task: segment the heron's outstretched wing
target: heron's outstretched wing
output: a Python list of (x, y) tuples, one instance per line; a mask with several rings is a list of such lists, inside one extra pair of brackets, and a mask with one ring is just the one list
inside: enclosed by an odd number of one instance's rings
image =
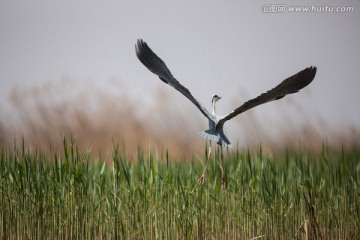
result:
[(135, 47), (137, 57), (150, 71), (159, 76), (162, 81), (168, 84), (173, 87), (180, 92), (186, 97), (193, 103), (194, 103), (199, 110), (209, 119), (213, 119), (213, 117), (207, 110), (204, 106), (203, 106), (194, 98), (189, 90), (178, 82), (173, 76), (162, 59), (159, 58), (149, 47), (142, 39), (138, 40), (137, 39), (137, 43)]
[(309, 67), (286, 79), (274, 88), (270, 90), (265, 93), (263, 93), (259, 96), (246, 102), (241, 106), (237, 108), (232, 112), (219, 121), (219, 124), (224, 124), (224, 122), (236, 116), (241, 113), (246, 111), (254, 107), (267, 102), (280, 99), (289, 94), (295, 93), (306, 86), (311, 83), (315, 76), (317, 68), (315, 67)]

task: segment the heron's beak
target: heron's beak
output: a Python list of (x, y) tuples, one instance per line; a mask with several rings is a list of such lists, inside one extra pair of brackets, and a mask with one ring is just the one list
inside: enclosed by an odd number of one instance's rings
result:
[(223, 97), (218, 96), (218, 100), (219, 100)]

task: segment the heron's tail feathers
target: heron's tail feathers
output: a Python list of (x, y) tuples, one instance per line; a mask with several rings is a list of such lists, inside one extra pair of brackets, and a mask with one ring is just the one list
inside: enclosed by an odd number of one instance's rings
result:
[(210, 129), (199, 133), (200, 136), (208, 140), (214, 141), (215, 142), (219, 145), (226, 148), (230, 148), (232, 147), (230, 142), (227, 138), (222, 131), (218, 131), (214, 129)]

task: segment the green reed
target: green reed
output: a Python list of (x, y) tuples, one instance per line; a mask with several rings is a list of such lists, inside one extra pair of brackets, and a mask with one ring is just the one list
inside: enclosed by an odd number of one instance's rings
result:
[(0, 207), (1, 211), (0, 224), (0, 236), (5, 239), (184, 239), (355, 239), (360, 233), (360, 150), (354, 149), (337, 151), (324, 148), (321, 153), (284, 150), (283, 154), (269, 155), (262, 152), (261, 148), (256, 152), (235, 149), (224, 155), (226, 190), (221, 189), (221, 174), (218, 149), (213, 156), (208, 169), (205, 186), (197, 187), (197, 181), (201, 174), (206, 158), (180, 159), (169, 159), (169, 154), (165, 153), (163, 157), (156, 158), (151, 151), (145, 152), (140, 147), (136, 157), (132, 159), (115, 146), (111, 157), (91, 157), (90, 152), (80, 152), (72, 139), (69, 144), (64, 140), (62, 153), (45, 153), (40, 149), (33, 151), (24, 148), (24, 143), (13, 149), (3, 149), (0, 153)]

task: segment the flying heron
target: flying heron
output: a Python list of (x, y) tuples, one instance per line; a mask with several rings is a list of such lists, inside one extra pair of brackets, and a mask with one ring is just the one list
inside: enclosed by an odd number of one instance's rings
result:
[[(210, 141), (208, 156), (204, 170), (198, 182), (202, 185), (205, 181), (205, 175), (209, 160), (211, 156), (211, 141), (216, 142), (220, 147), (222, 161), (222, 147), (228, 148), (231, 147), (230, 142), (223, 132), (223, 127), (225, 122), (242, 113), (254, 107), (271, 101), (280, 99), (289, 94), (295, 93), (306, 86), (311, 83), (315, 76), (317, 68), (312, 66), (307, 68), (284, 80), (274, 88), (262, 94), (255, 98), (248, 101), (225, 116), (220, 116), (215, 113), (215, 103), (222, 98), (216, 94), (212, 95), (212, 111), (210, 112), (201, 104), (196, 100), (188, 89), (178, 82), (167, 67), (163, 60), (157, 56), (143, 40), (139, 39), (135, 47), (137, 57), (148, 69), (159, 77), (164, 83), (168, 84), (180, 92), (194, 104), (208, 120), (209, 124), (209, 129), (199, 133), (199, 135)], [(222, 186), (225, 187), (223, 166), (221, 167), (222, 175)]]

